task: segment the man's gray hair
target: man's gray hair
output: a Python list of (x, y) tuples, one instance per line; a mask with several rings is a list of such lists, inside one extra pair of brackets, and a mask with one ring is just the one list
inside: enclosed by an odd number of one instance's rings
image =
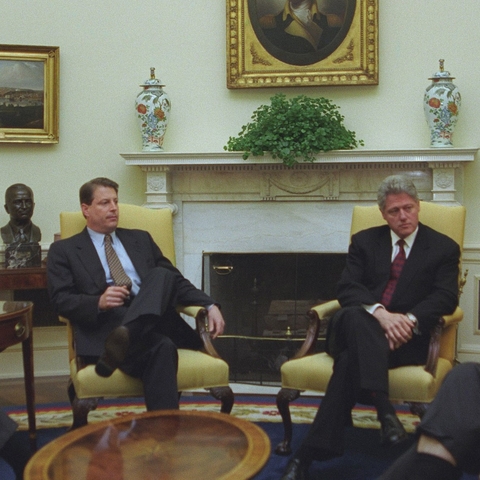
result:
[(392, 175), (383, 180), (378, 190), (377, 197), (377, 202), (380, 209), (383, 212), (385, 208), (386, 200), (387, 196), (391, 194), (398, 194), (405, 193), (417, 202), (419, 201), (417, 190), (413, 182), (405, 175)]

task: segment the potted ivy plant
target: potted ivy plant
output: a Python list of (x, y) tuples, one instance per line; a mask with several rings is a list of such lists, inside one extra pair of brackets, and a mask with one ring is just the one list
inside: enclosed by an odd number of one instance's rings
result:
[(271, 97), (271, 105), (262, 105), (253, 113), (251, 122), (243, 126), (237, 137), (230, 137), (224, 149), (230, 151), (243, 151), (243, 158), (247, 159), (250, 155), (263, 155), (268, 152), (275, 158), (281, 158), (284, 164), (290, 167), (298, 163), (298, 159), (308, 162), (314, 162), (316, 153), (342, 149), (352, 149), (364, 144), (362, 140), (357, 140), (355, 132), (347, 130), (343, 123), (344, 118), (339, 112), (339, 107), (324, 97), (314, 98), (301, 95), (288, 100), (284, 94), (279, 93)]

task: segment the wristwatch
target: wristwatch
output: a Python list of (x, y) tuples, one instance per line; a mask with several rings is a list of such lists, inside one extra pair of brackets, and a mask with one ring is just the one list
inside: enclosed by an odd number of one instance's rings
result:
[(418, 328), (418, 321), (416, 317), (411, 313), (407, 313), (406, 315), (408, 318), (413, 324), (414, 325), (413, 332), (418, 335), (420, 334), (420, 332)]

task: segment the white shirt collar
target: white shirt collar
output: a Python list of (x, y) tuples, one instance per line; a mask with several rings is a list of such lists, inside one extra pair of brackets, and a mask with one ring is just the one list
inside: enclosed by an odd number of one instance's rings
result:
[[(97, 232), (87, 227), (87, 230), (93, 242), (99, 245), (103, 245), (104, 241), (105, 234)], [(115, 243), (116, 236), (116, 232), (115, 231), (110, 234), (112, 238), (112, 243)]]
[[(418, 224), (417, 227), (412, 234), (411, 234), (405, 238), (404, 237), (405, 244), (404, 248), (409, 251), (412, 247), (418, 233)], [(397, 243), (400, 238), (393, 230), (390, 230), (391, 232), (392, 247), (396, 248), (397, 244)]]

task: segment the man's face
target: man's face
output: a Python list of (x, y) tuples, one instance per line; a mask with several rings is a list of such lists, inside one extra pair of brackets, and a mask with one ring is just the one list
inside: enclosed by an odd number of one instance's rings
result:
[(418, 225), (418, 216), (420, 208), (419, 203), (415, 201), (412, 197), (405, 193), (388, 195), (386, 199), (385, 208), (382, 212), (382, 216), (387, 222), (391, 229), (401, 238), (405, 238), (415, 231)]
[(83, 203), (81, 206), (82, 212), (87, 222), (87, 226), (96, 232), (105, 234), (113, 232), (117, 226), (119, 217), (118, 202), (117, 194), (113, 188), (100, 186), (95, 189), (91, 206)]
[(27, 188), (21, 187), (13, 190), (7, 194), (5, 209), (10, 216), (11, 221), (15, 224), (22, 225), (28, 224), (33, 214), (34, 206), (33, 196)]

